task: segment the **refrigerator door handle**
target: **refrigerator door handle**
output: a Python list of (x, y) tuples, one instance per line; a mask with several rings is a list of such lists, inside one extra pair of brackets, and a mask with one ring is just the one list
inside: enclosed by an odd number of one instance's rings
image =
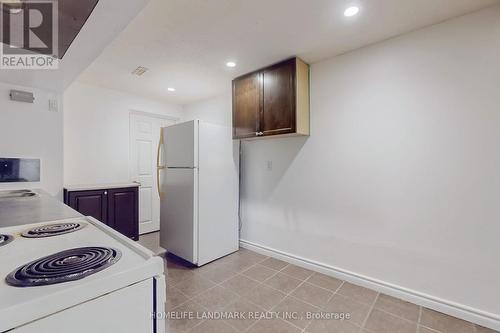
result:
[(166, 169), (166, 166), (162, 166), (160, 165), (160, 161), (161, 147), (162, 147), (164, 143), (163, 128), (161, 128), (160, 137), (157, 150), (157, 188), (158, 194), (161, 201), (163, 198), (164, 194), (161, 190), (160, 185), (160, 174), (161, 170)]

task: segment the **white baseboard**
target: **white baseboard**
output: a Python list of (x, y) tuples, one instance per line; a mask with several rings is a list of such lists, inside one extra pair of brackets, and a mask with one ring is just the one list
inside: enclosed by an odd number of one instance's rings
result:
[(500, 331), (500, 316), (443, 299), (430, 295), (372, 278), (359, 274), (308, 259), (245, 240), (241, 239), (240, 242), (241, 247), (303, 267), (318, 272), (368, 288), (372, 289), (397, 298), (462, 319), (489, 328)]

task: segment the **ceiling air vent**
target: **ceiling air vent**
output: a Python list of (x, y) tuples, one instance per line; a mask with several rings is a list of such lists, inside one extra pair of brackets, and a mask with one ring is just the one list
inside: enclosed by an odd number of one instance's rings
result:
[(148, 71), (148, 68), (140, 66), (133, 70), (132, 73), (132, 74), (137, 76), (141, 76), (142, 75), (147, 71)]

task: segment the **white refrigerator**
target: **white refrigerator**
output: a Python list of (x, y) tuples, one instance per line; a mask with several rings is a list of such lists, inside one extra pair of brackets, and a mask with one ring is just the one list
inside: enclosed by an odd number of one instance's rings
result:
[(238, 250), (239, 244), (238, 202), (239, 180), (238, 174), (239, 152), (236, 141), (233, 142), (230, 128), (201, 121), (195, 120), (163, 128), (158, 156), (158, 183), (161, 200), (160, 225), (160, 245), (172, 254), (199, 266), (203, 265)]

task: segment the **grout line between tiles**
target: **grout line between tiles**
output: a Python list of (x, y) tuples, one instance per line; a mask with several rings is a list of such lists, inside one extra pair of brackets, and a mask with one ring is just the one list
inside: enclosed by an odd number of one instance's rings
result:
[(377, 293), (377, 294), (372, 304), (371, 305), (367, 315), (363, 322), (361, 326), (362, 330), (363, 329), (367, 328), (365, 327), (372, 312), (375, 307), (375, 305), (379, 297), (380, 293)]
[[(309, 277), (301, 281), (301, 280), (284, 273), (282, 271), (292, 264), (288, 264), (276, 272), (274, 274), (263, 281), (258, 283), (260, 284), (267, 287), (280, 292), (285, 295), (279, 302), (270, 309), (265, 312), (272, 312), (282, 301), (288, 297), (294, 297), (296, 300), (297, 298), (291, 295), (294, 291), (298, 289)], [(300, 284), (289, 292), (288, 293), (284, 293), (284, 292), (266, 284), (264, 283), (280, 273), (283, 274), (289, 277), (296, 279), (296, 280), (300, 281)], [(280, 318), (277, 318), (280, 320), (297, 328), (302, 331), (303, 329), (292, 323), (288, 321), (286, 321)], [(249, 330), (260, 321), (264, 319), (259, 319), (254, 323), (249, 326), (245, 331)], [(316, 308), (318, 308), (318, 307), (311, 304), (303, 301), (303, 302)], [(249, 302), (253, 304), (255, 303), (245, 299), (245, 301)], [(268, 268), (270, 267), (265, 266)]]
[(419, 306), (419, 312), (417, 320), (417, 333), (420, 333), (420, 330), (421, 326), (420, 326), (422, 315), (423, 309), (422, 311), (422, 306)]
[(443, 333), (440, 331), (438, 331), (432, 328), (430, 328), (424, 325), (418, 325), (418, 330), (420, 331), (421, 328), (424, 328), (432, 332), (439, 333)]
[[(269, 285), (265, 284), (265, 282), (269, 280), (273, 277), (277, 275), (277, 273), (280, 273), (296, 280), (300, 282), (299, 286), (292, 290), (292, 292), (294, 291), (304, 283), (306, 283), (318, 288), (322, 289), (326, 292), (332, 293), (334, 294), (337, 292), (317, 285), (308, 281), (309, 278), (305, 279), (306, 280), (301, 280), (289, 275), (285, 274), (280, 271), (263, 281), (262, 283), (271, 288), (275, 290), (277, 290), (283, 293), (285, 293), (284, 292)], [(300, 300), (305, 303), (313, 306), (317, 308), (319, 307), (315, 305), (310, 303), (306, 301)], [(338, 290), (344, 283), (344, 281), (340, 281), (342, 282), (340, 286), (335, 290)], [(298, 299), (297, 297), (291, 296), (293, 297)], [(288, 293), (287, 296), (289, 296)]]
[[(263, 283), (266, 281), (270, 279), (278, 274), (287, 267), (290, 265), (288, 264), (279, 270), (276, 270), (266, 266), (265, 267), (275, 270), (275, 273), (263, 281), (258, 283), (259, 284), (270, 288), (278, 291), (286, 295), (282, 298), (284, 299), (289, 295), (287, 294), (286, 294), (282, 291), (276, 289), (272, 287), (265, 284)], [(264, 319), (259, 319), (253, 323), (246, 329), (243, 331), (245, 332), (251, 329), (254, 326), (260, 321)], [(244, 300), (248, 302), (259, 307), (261, 307), (249, 300), (246, 299)], [(274, 306), (269, 310), (265, 311), (267, 312), (271, 312), (279, 303), (278, 304)], [(295, 327), (298, 327), (293, 324), (291, 324)]]
[[(419, 306), (419, 317), (416, 322), (393, 313), (380, 308), (376, 308), (376, 303), (382, 293), (378, 292), (376, 297), (375, 300), (369, 310), (368, 317), (370, 313), (371, 314), (372, 310), (375, 309), (379, 311), (410, 323), (415, 324), (420, 325), (420, 318), (422, 310), (422, 307)], [(337, 295), (351, 299), (353, 299), (352, 298), (336, 292)], [(358, 303), (368, 305), (368, 304), (356, 301)], [(411, 303), (409, 303), (415, 305), (417, 304)], [(340, 288), (339, 286), (338, 291)], [(366, 321), (368, 318), (367, 316)]]
[[(289, 297), (291, 297), (302, 302), (315, 308), (322, 311), (322, 307), (319, 307), (308, 302), (304, 300), (298, 298), (292, 295), (295, 291), (301, 287), (304, 283), (306, 283), (310, 284), (310, 283), (306, 281), (313, 275), (312, 273), (312, 275), (301, 281), (301, 282), (297, 287), (293, 289), (287, 294), (284, 296), (283, 300)], [(291, 322), (287, 321), (289, 323), (298, 328), (302, 330), (302, 332), (305, 332), (306, 328), (310, 325), (312, 321), (309, 321), (304, 328), (299, 327)], [(311, 284), (311, 285), (318, 287), (332, 293), (325, 304), (332, 298), (335, 293), (330, 290)], [(270, 311), (273, 311), (281, 302), (281, 301), (273, 307)], [(284, 274), (286, 275), (291, 277), (290, 275)], [(343, 286), (343, 280), (342, 282), (341, 286), (342, 284)], [(274, 289), (276, 288), (270, 287)]]
[[(262, 282), (251, 278), (243, 274), (242, 273), (251, 268), (260, 264), (264, 261), (268, 259), (270, 257), (265, 257), (267, 258), (264, 258), (260, 261), (255, 263), (241, 271), (237, 272), (236, 276), (237, 275), (239, 275), (247, 278), (255, 282), (257, 282), (257, 284), (253, 289), (257, 288), (260, 285), (264, 285), (264, 281), (266, 281), (276, 275), (282, 270), (286, 268), (289, 264), (285, 265), (284, 267), (279, 270), (276, 270), (272, 268), (263, 265), (263, 266), (272, 270), (276, 272), (274, 274)], [(254, 303), (250, 300), (246, 299), (244, 296), (238, 295), (237, 296), (242, 299), (246, 302), (257, 307), (259, 309), (263, 310), (267, 312), (266, 310), (261, 308), (261, 306)], [(262, 319), (258, 319), (243, 331), (244, 332), (248, 331), (249, 329)], [(229, 322), (227, 324), (236, 329), (240, 332), (241, 330), (234, 326)], [(224, 288), (222, 285), (220, 286)], [(265, 286), (270, 287), (266, 285), (265, 285)]]
[(387, 311), (383, 309), (373, 307), (376, 309), (376, 310), (392, 316), (396, 318), (410, 323), (419, 325), (419, 323), (415, 321), (413, 321), (409, 319), (399, 316), (393, 313)]
[[(200, 321), (200, 322), (196, 324), (192, 327), (187, 330), (190, 331), (194, 329), (196, 327), (200, 325), (206, 321), (208, 320), (203, 319), (201, 320)], [(201, 307), (206, 311), (208, 311), (208, 309), (206, 307), (199, 303), (194, 300), (192, 300), (192, 302)]]

